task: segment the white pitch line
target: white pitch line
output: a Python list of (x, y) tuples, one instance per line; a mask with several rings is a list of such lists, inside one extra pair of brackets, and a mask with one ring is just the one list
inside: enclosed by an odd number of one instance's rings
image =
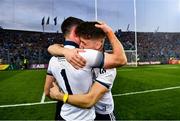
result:
[[(176, 69), (180, 67), (152, 67), (152, 68), (148, 67), (147, 68), (143, 68), (143, 69), (148, 70), (153, 68), (154, 69), (152, 70), (157, 69)], [(133, 71), (137, 68), (135, 67), (133, 68), (123, 69), (123, 68), (116, 70), (119, 71)]]
[(41, 99), (41, 103), (44, 103), (45, 99), (45, 94), (44, 91)]
[[(134, 92), (119, 94), (115, 94), (112, 96), (116, 97), (125, 96), (139, 94), (147, 93), (154, 92), (164, 91), (168, 90), (179, 89), (180, 87), (180, 86), (176, 86), (174, 87), (164, 88), (160, 89), (146, 90), (144, 91)], [(55, 103), (58, 101), (47, 101), (49, 102), (45, 102), (41, 103), (42, 102), (35, 103), (31, 103), (21, 104), (7, 105), (0, 105), (0, 108), (7, 107), (13, 107), (28, 106), (36, 105), (47, 104)]]
[(135, 92), (126, 93), (120, 94), (115, 94), (113, 95), (114, 97), (119, 96), (126, 96), (130, 95), (141, 94), (153, 92), (165, 91), (168, 90), (179, 89), (180, 87), (180, 86), (174, 86), (176, 87), (172, 87), (159, 89), (148, 90)]
[(58, 101), (47, 101), (49, 102), (40, 103), (42, 102), (34, 103), (30, 103), (20, 104), (6, 105), (0, 105), (0, 108), (9, 107), (14, 107), (27, 106), (37, 105), (46, 104), (56, 103)]

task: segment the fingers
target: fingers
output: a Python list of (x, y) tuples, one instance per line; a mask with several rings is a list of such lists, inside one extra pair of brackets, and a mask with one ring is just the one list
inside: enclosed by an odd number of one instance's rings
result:
[(79, 61), (75, 59), (71, 59), (70, 62), (70, 63), (74, 68), (79, 69), (84, 67), (84, 65), (82, 65), (78, 62)]
[(101, 28), (101, 25), (97, 24), (95, 24), (95, 27), (100, 28)]
[(54, 82), (53, 81), (53, 86), (57, 88), (58, 88), (57, 84)]
[(103, 21), (96, 21), (101, 25), (106, 23)]
[(57, 85), (53, 82), (53, 86), (54, 87), (50, 88), (50, 97), (54, 99), (56, 99), (57, 95), (59, 94), (59, 90), (57, 86), (56, 88)]
[[(50, 92), (49, 93), (51, 98), (53, 99), (62, 101), (63, 99), (63, 97), (64, 93), (60, 91), (58, 91), (60, 90), (55, 87), (51, 87), (53, 88), (50, 88)], [(57, 86), (55, 84), (52, 85)]]
[(49, 94), (52, 99), (54, 99), (54, 90), (53, 92), (54, 88), (53, 86), (51, 89), (50, 87), (50, 91)]
[(64, 94), (63, 90), (61, 88), (59, 89), (60, 93)]
[(54, 89), (54, 87), (50, 88), (50, 95), (51, 95)]
[(85, 50), (81, 49), (72, 49), (70, 50), (69, 50), (65, 56), (65, 57), (70, 64), (75, 68), (77, 69), (82, 68), (85, 66), (86, 62), (86, 61), (83, 57), (79, 55), (79, 52), (85, 52)]
[(85, 52), (85, 50), (83, 49), (77, 49), (76, 59), (79, 64), (84, 67), (86, 63), (86, 61), (83, 57), (79, 55), (79, 52)]
[(82, 66), (84, 67), (86, 63), (86, 61), (83, 57), (78, 54), (75, 55), (76, 58), (74, 58), (76, 62), (77, 60), (77, 64), (78, 63)]
[(81, 56), (80, 57), (79, 52), (85, 52), (85, 50), (81, 49), (76, 49), (76, 51), (74, 51), (74, 55), (71, 57), (69, 61), (72, 66), (77, 69), (83, 68), (86, 64), (86, 60)]
[(97, 22), (100, 24), (95, 24), (95, 27), (102, 29), (106, 34), (110, 32), (112, 32), (112, 28), (109, 26), (104, 22)]
[(56, 89), (57, 89), (55, 84), (54, 83), (52, 88), (50, 88), (50, 93), (54, 92)]
[(105, 22), (101, 21), (96, 21), (100, 24), (96, 24), (94, 25), (98, 28), (102, 28), (102, 25), (105, 25)]
[(99, 28), (103, 30), (106, 28), (106, 24), (103, 22), (97, 22), (100, 24), (95, 24), (95, 27)]

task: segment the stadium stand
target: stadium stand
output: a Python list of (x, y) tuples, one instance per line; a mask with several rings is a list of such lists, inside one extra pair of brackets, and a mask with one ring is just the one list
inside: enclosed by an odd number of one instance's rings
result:
[(50, 56), (47, 51), (47, 47), (52, 44), (54, 43), (58, 43), (62, 44), (64, 40), (63, 35), (60, 33), (49, 33), (35, 32), (27, 31), (9, 30), (1, 29), (0, 32), (0, 55), (1, 63), (6, 64), (11, 64), (15, 66), (15, 68), (20, 69), (23, 64), (23, 61), (25, 57), (27, 59), (29, 64), (39, 64), (48, 63)]
[(138, 33), (138, 53), (141, 62), (142, 61), (161, 61), (161, 63), (167, 63), (170, 58), (172, 57), (177, 58), (179, 59), (180, 57), (180, 33), (159, 33), (161, 32), (155, 33), (144, 33), (140, 32), (142, 33)]
[[(19, 69), (21, 68), (23, 64), (23, 60), (26, 59), (28, 60), (28, 64), (47, 64), (50, 58), (50, 56), (47, 51), (47, 47), (52, 44), (54, 43), (58, 43), (62, 44), (64, 40), (62, 33), (48, 33), (38, 32), (26, 31), (14, 30), (0, 29), (0, 63), (3, 64), (8, 64), (13, 65), (13, 68)], [(155, 32), (157, 33), (151, 32), (139, 32), (137, 33), (138, 47), (138, 57), (140, 62), (151, 61), (159, 61), (162, 63), (168, 63), (169, 59), (173, 57), (179, 59), (180, 57), (180, 33), (169, 33)], [(127, 50), (135, 50), (135, 33), (131, 31), (126, 32), (122, 32), (120, 29), (115, 32), (116, 35), (122, 43), (126, 51)], [(107, 39), (106, 38), (105, 45), (105, 50), (111, 50), (112, 48), (109, 43)]]
[[(138, 61), (143, 62), (155, 61), (159, 61), (162, 63), (168, 63), (169, 59), (173, 57), (173, 58), (180, 59), (180, 33), (176, 33), (158, 32), (138, 32), (137, 35), (137, 43)], [(122, 32), (119, 30), (115, 32), (117, 37), (121, 41), (123, 45), (125, 50), (135, 50), (135, 33), (130, 31), (128, 32)], [(111, 49), (111, 48), (106, 41), (105, 46), (106, 49)]]

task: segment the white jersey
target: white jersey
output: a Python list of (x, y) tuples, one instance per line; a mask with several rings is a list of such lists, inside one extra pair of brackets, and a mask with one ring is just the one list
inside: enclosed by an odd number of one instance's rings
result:
[(108, 88), (108, 92), (106, 92), (103, 96), (95, 105), (95, 109), (96, 113), (101, 114), (109, 114), (113, 112), (114, 108), (114, 103), (111, 91), (116, 75), (116, 70), (115, 68), (111, 69), (105, 69), (107, 70), (103, 69), (96, 68), (94, 69), (95, 75), (95, 81), (98, 82), (103, 85), (107, 88)]
[[(60, 57), (52, 57), (50, 60), (48, 69), (48, 73), (53, 75), (57, 81), (59, 86), (65, 93), (72, 94), (82, 94), (87, 93), (92, 85), (92, 69), (95, 65), (95, 67), (102, 65), (104, 58), (103, 60), (103, 55), (101, 52), (89, 49), (85, 49), (86, 52), (79, 53), (82, 57), (86, 59), (86, 66), (82, 69), (77, 70), (68, 62), (64, 58)], [(83, 120), (85, 121), (94, 120), (95, 116), (95, 112), (94, 107), (93, 107), (89, 109), (84, 109), (76, 107), (72, 105), (66, 103), (65, 105), (64, 103), (61, 109), (61, 115), (64, 119), (69, 121), (76, 120)], [(68, 48), (72, 48), (72, 46), (68, 46)]]

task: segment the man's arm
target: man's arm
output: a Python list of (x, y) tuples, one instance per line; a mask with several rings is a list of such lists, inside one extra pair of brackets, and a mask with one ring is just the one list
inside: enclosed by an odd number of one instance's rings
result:
[[(69, 104), (82, 108), (89, 108), (96, 104), (101, 98), (108, 90), (105, 86), (101, 85), (99, 82), (95, 82), (92, 86), (90, 90), (87, 94), (81, 94), (69, 95), (67, 102)], [(63, 101), (63, 99), (64, 93), (60, 92), (56, 84), (54, 83), (53, 82), (53, 86), (55, 86), (50, 89), (50, 94), (51, 98), (58, 100)]]
[(95, 26), (102, 29), (106, 34), (112, 46), (112, 52), (111, 54), (105, 53), (104, 68), (113, 68), (122, 66), (126, 64), (127, 63), (127, 59), (125, 54), (124, 49), (121, 43), (116, 36), (111, 28), (106, 24), (102, 22), (98, 22), (101, 24), (96, 24)]
[[(98, 22), (101, 24), (97, 24), (96, 27), (101, 28), (106, 34), (112, 46), (112, 52), (111, 54), (105, 53), (104, 66), (105, 69), (110, 68), (119, 67), (126, 64), (127, 63), (127, 59), (125, 54), (124, 49), (122, 45), (118, 39), (115, 35), (111, 28), (109, 26), (102, 22)], [(69, 49), (65, 48), (55, 45), (51, 45), (48, 49), (49, 52), (54, 55), (65, 55), (66, 58), (71, 64), (73, 66), (77, 69), (84, 67), (85, 63), (84, 64), (85, 60), (77, 53), (79, 52), (75, 49)]]
[(67, 51), (69, 50), (65, 48), (60, 44), (53, 44), (52, 46), (51, 44), (48, 48), (48, 52), (52, 55), (57, 56), (65, 56), (63, 55), (68, 52), (65, 51)]
[(50, 88), (54, 87), (53, 86), (53, 82), (55, 82), (55, 78), (54, 77), (50, 75), (46, 75), (46, 78), (44, 87), (44, 91), (46, 96), (50, 97)]
[(48, 48), (48, 52), (52, 55), (57, 56), (65, 56), (66, 60), (70, 63), (71, 63), (72, 66), (77, 69), (82, 68), (85, 66), (86, 62), (86, 60), (77, 53), (81, 52), (85, 52), (81, 49), (79, 49), (75, 48), (77, 49), (72, 49), (64, 48), (62, 45), (58, 44), (52, 44), (54, 45), (50, 45)]

